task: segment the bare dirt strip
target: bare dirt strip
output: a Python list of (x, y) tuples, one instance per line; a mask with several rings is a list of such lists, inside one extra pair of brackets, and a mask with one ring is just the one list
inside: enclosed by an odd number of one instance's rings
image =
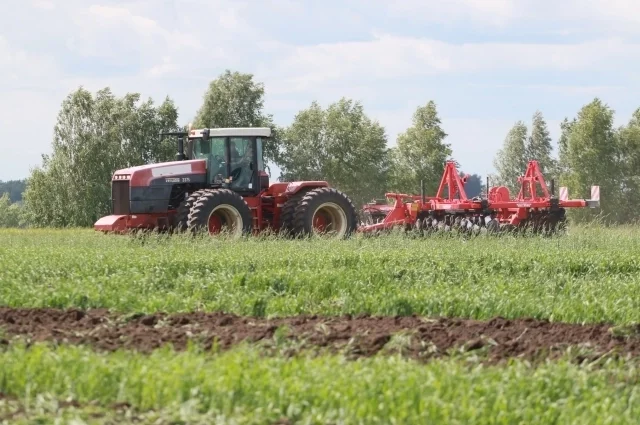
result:
[(468, 352), (481, 353), (491, 363), (515, 357), (533, 360), (557, 357), (566, 353), (568, 347), (578, 347), (578, 355), (587, 359), (605, 354), (640, 356), (640, 325), (620, 329), (604, 324), (583, 325), (551, 322), (531, 319), (510, 320), (498, 318), (486, 321), (440, 318), (432, 319), (415, 316), (400, 317), (342, 316), (332, 317), (304, 316), (270, 319), (241, 316), (223, 313), (196, 313), (139, 315), (118, 315), (102, 309), (92, 310), (24, 309), (0, 308), (0, 344), (8, 344), (16, 337), (23, 337), (29, 340), (88, 345), (96, 349), (111, 351), (123, 348), (148, 352), (170, 343), (177, 350), (184, 350), (190, 340), (209, 350), (214, 343), (223, 350), (242, 342), (260, 343), (267, 348), (277, 349), (282, 352), (321, 348), (333, 352), (341, 352), (355, 358), (384, 354), (399, 353), (417, 359), (427, 359)]

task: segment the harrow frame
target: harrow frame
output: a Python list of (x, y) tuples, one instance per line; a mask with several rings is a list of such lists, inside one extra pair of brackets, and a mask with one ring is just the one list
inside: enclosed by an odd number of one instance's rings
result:
[(403, 226), (407, 230), (414, 228), (419, 230), (460, 228), (473, 231), (485, 228), (491, 231), (522, 228), (530, 226), (536, 231), (554, 232), (565, 222), (565, 208), (596, 208), (600, 206), (599, 186), (591, 186), (591, 199), (569, 199), (567, 187), (560, 187), (560, 197), (555, 196), (552, 181), (550, 190), (546, 183), (538, 162), (531, 159), (524, 174), (518, 178), (520, 189), (516, 197), (512, 199), (508, 187), (496, 186), (488, 189), (485, 197), (476, 197), (469, 199), (464, 189), (468, 176), (460, 176), (454, 161), (447, 161), (436, 195), (432, 197), (426, 197), (423, 190), (421, 195), (414, 195), (391, 192), (385, 193), (385, 199), (394, 200), (393, 206), (383, 205), (379, 202), (369, 203), (363, 207), (363, 212), (370, 217), (384, 215), (376, 222), (370, 222), (359, 227), (358, 231), (362, 233), (370, 233)]

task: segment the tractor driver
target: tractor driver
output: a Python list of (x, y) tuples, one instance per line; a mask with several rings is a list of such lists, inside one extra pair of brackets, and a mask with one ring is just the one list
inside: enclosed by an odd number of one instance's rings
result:
[(235, 142), (231, 140), (230, 145), (230, 157), (233, 170), (237, 173), (233, 181), (232, 186), (239, 187), (246, 187), (251, 182), (252, 172), (251, 167), (253, 151), (251, 144), (247, 145), (243, 155), (238, 152)]
[(230, 143), (230, 160), (231, 164), (237, 163), (240, 159), (240, 155), (236, 147), (235, 141), (231, 140)]

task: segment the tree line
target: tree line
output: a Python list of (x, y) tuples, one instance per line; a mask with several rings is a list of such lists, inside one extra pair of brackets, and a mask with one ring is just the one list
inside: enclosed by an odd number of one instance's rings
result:
[[(444, 162), (451, 159), (452, 150), (438, 115), (435, 101), (429, 101), (416, 109), (410, 127), (396, 138), (396, 146), (390, 147), (384, 127), (368, 116), (360, 102), (343, 97), (324, 108), (317, 102), (298, 112), (289, 126), (278, 126), (264, 108), (264, 84), (255, 80), (252, 75), (227, 70), (209, 84), (192, 124), (198, 128), (266, 126), (272, 128), (273, 138), (265, 148), (265, 160), (281, 169), (281, 180), (326, 180), (349, 195), (357, 205), (383, 196), (385, 190), (418, 193), (422, 179), (427, 194), (435, 194), (442, 173)], [(186, 123), (178, 123), (178, 108), (168, 96), (158, 106), (152, 99), (142, 102), (139, 93), (130, 93), (118, 98), (108, 87), (93, 94), (81, 87), (65, 97), (57, 117), (50, 155), (43, 155), (42, 164), (31, 171), (19, 207), (6, 195), (0, 202), (0, 226), (90, 226), (100, 217), (110, 213), (110, 182), (113, 171), (135, 165), (174, 160), (176, 148), (174, 139), (158, 140), (159, 132), (188, 128)], [(491, 185), (502, 184), (517, 192), (514, 185), (529, 159), (539, 160), (547, 177), (570, 187), (572, 195), (583, 197), (591, 184), (601, 184), (604, 211), (612, 221), (623, 222), (633, 219), (632, 205), (637, 205), (640, 165), (640, 108), (628, 125), (618, 129), (613, 129), (613, 111), (597, 99), (581, 109), (576, 118), (564, 121), (558, 147), (559, 157), (554, 159), (551, 139), (542, 113), (534, 114), (530, 133), (523, 122), (517, 122), (509, 132), (495, 160), (496, 175), (491, 177)], [(481, 176), (473, 174), (465, 186), (469, 196), (478, 196), (484, 189)]]
[(528, 160), (535, 159), (539, 162), (548, 184), (552, 179), (558, 184), (568, 188), (570, 198), (589, 198), (591, 185), (600, 185), (601, 208), (597, 210), (583, 209), (570, 211), (570, 216), (576, 221), (587, 221), (599, 214), (604, 223), (625, 223), (636, 222), (639, 216), (637, 209), (640, 205), (640, 108), (636, 109), (628, 123), (618, 127), (614, 127), (614, 110), (598, 98), (584, 105), (573, 119), (565, 118), (560, 126), (561, 134), (556, 144), (556, 153), (545, 121), (540, 111), (536, 111), (532, 118), (530, 130), (523, 121), (519, 121), (509, 130), (501, 149), (497, 152), (494, 162), (497, 175), (491, 177), (496, 184), (507, 186), (512, 194), (518, 192), (517, 178), (526, 167)]

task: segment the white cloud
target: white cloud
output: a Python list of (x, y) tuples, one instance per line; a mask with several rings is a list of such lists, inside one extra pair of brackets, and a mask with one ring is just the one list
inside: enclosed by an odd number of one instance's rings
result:
[(44, 92), (40, 90), (22, 89), (18, 90), (1, 90), (0, 113), (2, 120), (2, 128), (0, 128), (0, 148), (3, 153), (0, 157), (0, 180), (16, 179), (26, 177), (30, 167), (41, 164), (41, 155), (49, 152), (49, 145), (52, 138), (57, 113), (62, 97), (66, 95), (63, 90), (53, 90), (49, 92)]
[[(93, 90), (109, 86), (119, 95), (134, 91), (161, 101), (167, 94), (176, 100), (182, 121), (188, 122), (198, 107), (208, 83), (226, 68), (251, 73), (266, 86), (266, 107), (280, 124), (287, 124), (296, 112), (316, 99), (325, 104), (344, 96), (362, 100), (368, 113), (386, 127), (391, 142), (409, 124), (415, 107), (429, 99), (436, 100), (458, 159), (467, 167), (491, 167), (490, 158), (516, 117), (526, 120), (536, 108), (558, 109), (549, 121), (576, 113), (576, 106), (591, 96), (606, 94), (621, 115), (634, 108), (633, 93), (639, 91), (640, 47), (632, 37), (640, 27), (640, 2), (633, 0), (404, 0), (399, 2), (357, 0), (346, 5), (336, 0), (319, 3), (278, 0), (259, 2), (236, 0), (178, 0), (160, 3), (150, 0), (122, 0), (68, 1), (35, 0), (17, 3), (17, 16), (30, 16), (32, 31), (25, 31), (10, 15), (0, 16), (0, 117), (30, 127), (43, 138), (28, 147), (46, 152), (58, 107), (66, 94), (81, 85)], [(16, 162), (0, 158), (0, 179), (9, 170), (17, 170)], [(16, 137), (17, 133), (0, 126), (0, 141)], [(21, 169), (4, 178), (26, 175), (24, 162)], [(489, 155), (478, 152), (477, 146), (491, 146)], [(572, 43), (556, 43), (564, 37)], [(544, 34), (545, 40), (530, 34)]]
[(154, 77), (158, 77), (172, 73), (179, 69), (179, 65), (174, 62), (170, 56), (166, 56), (162, 58), (162, 63), (154, 66), (147, 71), (147, 75)]
[(443, 1), (437, 0), (404, 0), (402, 1), (388, 1), (384, 2), (392, 16), (435, 22), (442, 22), (454, 24), (464, 20), (495, 26), (503, 26), (515, 16), (516, 8), (516, 2), (512, 0), (447, 0)]
[(274, 91), (280, 93), (313, 90), (335, 81), (350, 82), (354, 80), (367, 81), (450, 74), (468, 74), (497, 71), (546, 71), (577, 72), (619, 68), (640, 64), (640, 44), (627, 43), (620, 39), (607, 39), (571, 44), (497, 43), (476, 43), (454, 44), (432, 39), (402, 37), (386, 34), (379, 34), (372, 41), (338, 43), (296, 47), (290, 47), (283, 52), (284, 58), (270, 71), (281, 79)]
[[(586, 32), (601, 32), (622, 34), (629, 33), (640, 34), (640, 2), (636, 0), (470, 0), (407, 0), (396, 2), (384, 2), (380, 0), (380, 6), (385, 5), (392, 16), (413, 21), (433, 22), (456, 27), (465, 22), (482, 26), (503, 28), (510, 27), (517, 31), (523, 25), (533, 25), (541, 29), (569, 25), (573, 31)], [(554, 31), (567, 31), (567, 28), (561, 28)]]
[(609, 84), (611, 85), (570, 85), (548, 84), (484, 84), (470, 83), (468, 87), (479, 87), (499, 89), (518, 89), (535, 90), (541, 92), (547, 92), (564, 95), (582, 95), (597, 96), (604, 92), (624, 91), (627, 88), (623, 85)]
[(18, 47), (12, 46), (6, 38), (0, 35), (0, 87), (4, 85), (9, 86), (13, 89), (19, 86), (31, 85), (38, 82), (40, 78), (47, 78), (51, 75), (55, 75), (59, 73), (59, 69), (54, 59), (49, 55), (45, 55), (32, 53)]
[(124, 6), (113, 6), (94, 5), (73, 13), (72, 19), (76, 29), (67, 41), (67, 47), (88, 59), (95, 58), (123, 66), (135, 64), (141, 75), (166, 75), (181, 69), (175, 62), (167, 61), (166, 57), (181, 56), (204, 51), (201, 40), (192, 34), (179, 30), (167, 29), (151, 18), (134, 13)]
[(93, 24), (109, 26), (115, 22), (120, 22), (132, 27), (139, 33), (144, 35), (155, 32), (163, 32), (158, 24), (153, 20), (142, 16), (134, 15), (131, 11), (124, 7), (120, 7), (96, 5), (92, 5), (82, 14), (89, 15), (91, 24)]
[[(605, 25), (609, 24), (640, 23), (640, 3), (636, 0), (573, 0), (571, 10), (574, 14), (574, 16), (593, 19), (599, 21)], [(564, 9), (568, 14), (570, 10)]]
[(49, 10), (54, 10), (55, 8), (55, 4), (53, 1), (49, 0), (35, 0), (37, 1), (33, 1), (33, 6), (38, 9)]

